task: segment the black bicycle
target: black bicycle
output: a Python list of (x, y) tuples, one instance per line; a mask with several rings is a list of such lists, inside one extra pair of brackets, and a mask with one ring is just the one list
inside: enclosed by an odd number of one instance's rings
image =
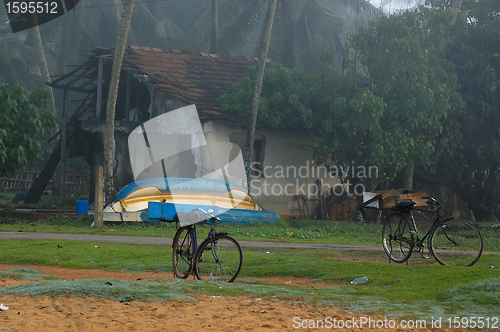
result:
[[(194, 275), (200, 280), (212, 280), (218, 282), (233, 282), (237, 277), (241, 270), (243, 258), (241, 247), (236, 240), (225, 233), (215, 231), (215, 224), (221, 219), (213, 215), (213, 210), (206, 211), (199, 208), (192, 211), (200, 211), (209, 217), (210, 225), (210, 230), (206, 239), (198, 246), (197, 239), (197, 230), (196, 223), (179, 228), (175, 234), (172, 246), (173, 250), (173, 254), (172, 258), (174, 275), (179, 278), (186, 278), (190, 275)], [(199, 218), (199, 214), (192, 214), (192, 218)]]
[(411, 201), (403, 201), (398, 203), (394, 213), (388, 215), (383, 227), (382, 237), (384, 250), (391, 260), (398, 263), (402, 263), (408, 260), (413, 251), (421, 252), (424, 258), (424, 241), (427, 239), (428, 250), (441, 265), (471, 266), (477, 262), (481, 255), (483, 250), (483, 242), (481, 234), (476, 227), (468, 222), (461, 220), (455, 220), (453, 216), (449, 217), (443, 217), (441, 213), (441, 205), (434, 197), (426, 196), (428, 209), (417, 209), (422, 211), (436, 212), (436, 218), (433, 224), (422, 239), (420, 239), (413, 213), (415, 202)]

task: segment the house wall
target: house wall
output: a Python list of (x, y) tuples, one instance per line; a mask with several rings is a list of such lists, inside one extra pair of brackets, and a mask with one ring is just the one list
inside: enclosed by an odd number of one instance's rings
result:
[[(309, 216), (315, 216), (319, 207), (318, 196), (319, 192), (326, 194), (330, 189), (340, 185), (340, 181), (327, 175), (325, 170), (315, 166), (309, 151), (301, 150), (295, 147), (295, 143), (301, 141), (307, 141), (308, 137), (304, 134), (266, 130), (262, 129), (256, 131), (255, 139), (260, 151), (254, 154), (254, 162), (251, 166), (251, 178), (250, 193), (257, 203), (267, 210), (273, 211), (285, 216), (300, 216), (299, 200), (307, 206)], [(201, 150), (203, 160), (201, 166), (197, 156), (195, 161), (200, 174), (206, 174), (225, 166), (235, 157), (230, 143), (237, 145), (243, 152), (246, 132), (245, 128), (223, 126), (208, 120), (202, 124), (207, 144), (207, 150)], [(187, 105), (177, 100), (172, 98), (160, 91), (155, 91), (150, 111), (153, 117)], [(246, 187), (246, 183), (237, 182), (244, 173), (244, 168), (232, 163), (227, 172), (230, 181)], [(212, 157), (222, 155), (227, 156), (226, 160)], [(125, 140), (123, 140), (124, 146), (128, 146)], [(322, 181), (318, 186), (317, 180)], [(129, 173), (125, 169), (123, 173)]]
[[(256, 131), (255, 139), (265, 142), (260, 155), (254, 157), (254, 161), (251, 167), (251, 180), (250, 193), (256, 202), (267, 210), (274, 211), (281, 215), (287, 215), (300, 216), (298, 201), (300, 196), (310, 199), (318, 198), (318, 190), (326, 194), (332, 187), (340, 185), (340, 180), (327, 176), (325, 168), (319, 168), (315, 166), (309, 151), (300, 150), (294, 146), (296, 142), (307, 140), (307, 136), (299, 133), (288, 133), (277, 131), (263, 130)], [(202, 125), (208, 145), (219, 142), (236, 143), (243, 152), (246, 132), (244, 128), (233, 128), (222, 126), (212, 122), (207, 122)], [(318, 208), (318, 201), (307, 200), (309, 215), (314, 215)], [(322, 181), (322, 185), (317, 184), (318, 180)], [(260, 159), (260, 165), (254, 162)]]

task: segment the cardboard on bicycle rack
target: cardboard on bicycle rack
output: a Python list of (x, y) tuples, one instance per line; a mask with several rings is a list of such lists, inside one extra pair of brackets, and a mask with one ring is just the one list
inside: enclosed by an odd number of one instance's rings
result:
[(391, 190), (368, 192), (363, 192), (363, 206), (361, 207), (367, 208), (387, 210), (392, 210), (396, 208), (397, 204), (404, 201), (414, 201), (416, 204), (413, 206), (417, 208), (422, 208), (427, 207), (426, 201), (428, 200), (421, 198), (429, 195), (426, 192), (413, 190), (401, 189), (395, 189)]

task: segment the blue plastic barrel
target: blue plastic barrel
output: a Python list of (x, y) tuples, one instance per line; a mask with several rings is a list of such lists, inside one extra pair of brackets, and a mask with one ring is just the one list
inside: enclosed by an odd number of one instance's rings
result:
[(76, 206), (75, 213), (78, 214), (88, 214), (89, 208), (89, 204), (88, 200), (77, 200), (76, 202)]

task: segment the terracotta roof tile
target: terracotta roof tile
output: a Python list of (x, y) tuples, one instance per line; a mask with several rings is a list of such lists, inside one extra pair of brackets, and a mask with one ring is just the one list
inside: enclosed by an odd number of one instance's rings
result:
[(249, 67), (257, 63), (255, 58), (251, 58), (239, 56), (222, 56), (200, 52), (191, 52), (185, 48), (180, 50), (133, 46), (127, 48), (125, 53), (124, 62), (136, 68), (139, 72), (148, 75), (148, 80), (152, 82), (155, 87), (184, 102), (196, 104), (199, 111), (207, 116), (225, 117), (234, 119), (234, 117), (221, 113), (217, 98), (221, 95), (231, 86), (241, 80)]

